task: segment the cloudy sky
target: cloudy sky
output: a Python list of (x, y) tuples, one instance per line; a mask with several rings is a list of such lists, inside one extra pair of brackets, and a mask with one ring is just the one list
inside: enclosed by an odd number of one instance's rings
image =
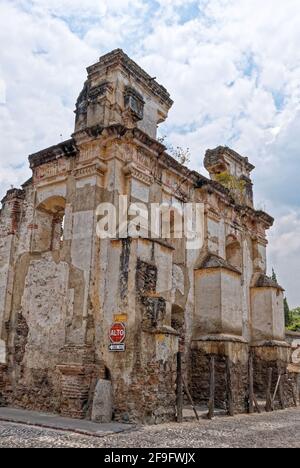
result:
[(256, 208), (266, 210), (276, 217), (276, 224), (270, 233), (269, 266), (274, 266), (280, 281), (286, 288), (291, 306), (300, 305), (300, 33), (300, 0), (33, 0), (0, 0), (0, 195), (13, 184), (17, 186), (29, 177), (27, 158), (28, 154), (68, 138), (73, 131), (74, 105), (86, 75), (85, 68), (98, 60), (99, 56), (117, 47), (122, 48), (168, 88), (175, 102), (167, 123), (161, 129), (171, 143), (191, 148), (192, 157), (191, 166), (205, 174), (202, 163), (205, 150), (221, 144), (230, 146), (248, 157), (255, 164)]

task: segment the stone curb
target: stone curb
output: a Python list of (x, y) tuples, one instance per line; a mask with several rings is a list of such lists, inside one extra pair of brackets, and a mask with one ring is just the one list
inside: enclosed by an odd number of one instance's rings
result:
[(39, 423), (35, 423), (17, 419), (1, 417), (0, 415), (0, 421), (15, 424), (17, 424), (46, 429), (63, 432), (73, 433), (86, 436), (100, 438), (104, 438), (109, 436), (118, 435), (122, 433), (126, 433), (133, 432), (137, 430), (137, 425), (131, 426), (127, 429), (121, 429), (114, 431), (108, 432), (104, 432), (101, 434), (96, 432), (92, 432), (78, 429), (64, 428), (58, 426)]

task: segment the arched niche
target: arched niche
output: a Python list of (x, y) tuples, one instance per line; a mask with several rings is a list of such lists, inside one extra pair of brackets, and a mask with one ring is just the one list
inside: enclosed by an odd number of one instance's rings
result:
[(39, 252), (54, 251), (60, 249), (63, 238), (63, 233), (65, 210), (66, 202), (64, 198), (60, 196), (52, 196), (40, 203), (36, 208), (35, 217), (36, 233), (35, 237), (34, 250)]
[(37, 206), (37, 210), (44, 211), (50, 214), (54, 214), (58, 213), (63, 212), (65, 211), (66, 201), (64, 197), (60, 196), (52, 196), (43, 201)]

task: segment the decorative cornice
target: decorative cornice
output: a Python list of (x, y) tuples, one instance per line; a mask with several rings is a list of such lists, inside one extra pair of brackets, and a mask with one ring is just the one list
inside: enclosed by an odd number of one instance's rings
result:
[(195, 270), (214, 269), (225, 269), (241, 275), (241, 271), (236, 268), (227, 262), (227, 261), (220, 257), (214, 254), (209, 253), (205, 258)]
[(100, 71), (103, 71), (108, 68), (115, 68), (120, 66), (127, 72), (135, 77), (137, 81), (139, 81), (150, 91), (162, 100), (169, 107), (173, 106), (173, 102), (168, 91), (147, 73), (136, 63), (131, 59), (120, 49), (117, 49), (101, 57), (100, 58), (99, 62), (87, 68), (89, 76), (91, 76)]
[(255, 211), (255, 214), (258, 219), (262, 222), (270, 227), (272, 227), (274, 223), (275, 220), (274, 219), (271, 215), (268, 214), (263, 211), (259, 210), (260, 211)]
[(33, 178), (31, 178), (33, 177), (29, 178), (26, 182), (22, 184), (22, 188), (25, 189), (33, 184)]
[(206, 212), (208, 218), (210, 218), (210, 219), (218, 222), (219, 220), (220, 222), (221, 217), (220, 213), (218, 213), (210, 209), (209, 208)]
[(102, 178), (107, 171), (107, 165), (101, 162), (98, 162), (98, 163), (90, 165), (75, 169), (73, 172), (73, 174), (76, 179), (93, 176), (94, 175), (100, 175)]
[(203, 176), (200, 175), (200, 177), (195, 185), (195, 188), (205, 190), (210, 193), (214, 193), (218, 194), (221, 198), (226, 198), (229, 204), (234, 205), (235, 205), (235, 202), (230, 192), (230, 190), (225, 187), (221, 184), (215, 181), (208, 179)]
[(227, 155), (232, 159), (238, 163), (243, 164), (250, 173), (256, 168), (249, 161), (247, 157), (243, 157), (229, 147), (220, 146), (212, 150), (207, 150), (206, 153), (204, 162), (205, 168), (209, 170), (210, 168), (223, 162), (224, 162), (224, 156)]
[[(234, 200), (229, 190), (219, 183), (205, 177), (196, 171), (192, 171), (180, 163), (166, 152), (166, 147), (154, 139), (138, 128), (129, 129), (120, 124), (115, 124), (107, 127), (97, 125), (80, 131), (73, 134), (71, 139), (57, 145), (34, 154), (29, 157), (30, 165), (32, 169), (39, 166), (56, 160), (62, 157), (74, 157), (78, 155), (80, 145), (97, 139), (101, 137), (104, 139), (123, 138), (136, 141), (156, 157), (156, 162), (160, 167), (178, 174), (197, 189), (205, 191), (212, 194), (214, 193), (237, 212), (241, 216), (252, 218), (256, 221), (262, 223), (267, 230), (273, 225), (274, 219), (268, 214), (245, 205), (238, 205)], [(147, 175), (147, 183), (151, 183), (154, 177)], [(247, 160), (231, 150), (234, 155), (243, 159)]]
[(230, 343), (238, 343), (248, 345), (249, 343), (246, 339), (241, 336), (224, 334), (217, 334), (213, 335), (201, 335), (194, 337), (193, 337), (191, 345), (192, 349), (196, 349), (201, 346), (204, 342), (211, 342), (220, 343), (222, 344), (227, 342)]
[(120, 124), (115, 124), (107, 127), (104, 127), (100, 125), (96, 125), (91, 127), (87, 127), (79, 131), (75, 132), (72, 136), (73, 140), (75, 141), (77, 146), (97, 139), (101, 137), (106, 138), (121, 138), (125, 134), (128, 129)]
[(25, 196), (25, 192), (24, 190), (13, 188), (15, 189), (12, 189), (8, 190), (5, 196), (1, 201), (2, 204), (4, 204), (10, 201), (15, 200), (24, 200)]
[(146, 174), (135, 166), (134, 162), (130, 162), (123, 167), (123, 172), (126, 177), (132, 177), (150, 186), (153, 182), (153, 177), (150, 175)]
[(221, 184), (215, 181), (213, 181), (204, 177), (199, 174), (200, 178), (198, 180), (196, 184), (196, 189), (204, 190), (211, 194), (214, 193), (223, 199), (227, 201), (227, 204), (231, 206), (240, 216), (245, 216), (253, 219), (258, 222), (261, 222), (265, 227), (267, 229), (271, 228), (274, 223), (274, 218), (268, 214), (258, 209), (258, 211), (251, 207), (246, 205), (240, 205), (235, 202), (229, 190)]
[(283, 291), (285, 291), (278, 283), (271, 278), (264, 274), (260, 274), (254, 283), (252, 287), (255, 288), (271, 288)]
[(30, 168), (33, 169), (41, 165), (54, 161), (63, 157), (67, 157), (68, 158), (77, 156), (78, 150), (74, 141), (75, 140), (71, 139), (31, 155), (29, 157)]
[(147, 134), (141, 130), (137, 128), (133, 128), (135, 129), (129, 130), (125, 133), (127, 137), (132, 135), (132, 137), (138, 140), (138, 141), (157, 153), (161, 155), (161, 154), (165, 152), (166, 148), (165, 146), (155, 139), (152, 138)]
[(291, 347), (292, 346), (288, 343), (284, 341), (274, 340), (263, 340), (259, 341), (253, 342), (250, 344), (251, 348), (255, 350), (255, 348), (259, 349), (260, 348), (275, 348), (273, 349), (280, 348), (285, 348), (290, 349)]

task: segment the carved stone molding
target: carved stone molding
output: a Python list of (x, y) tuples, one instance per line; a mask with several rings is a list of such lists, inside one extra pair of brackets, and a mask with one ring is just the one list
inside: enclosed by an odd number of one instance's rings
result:
[(29, 156), (30, 168), (33, 169), (39, 166), (52, 162), (52, 163), (59, 159), (63, 157), (69, 158), (70, 157), (75, 157), (77, 154), (77, 148), (74, 140), (71, 139), (51, 147)]
[(135, 154), (134, 155), (134, 160), (138, 165), (147, 170), (151, 170), (153, 163), (153, 155), (149, 152), (146, 150), (142, 148), (138, 148)]
[(88, 165), (89, 166), (84, 166), (74, 170), (73, 174), (76, 179), (79, 179), (88, 177), (96, 175), (97, 176), (103, 177), (107, 171), (107, 166), (105, 163), (101, 162), (97, 162), (96, 164)]
[(66, 176), (70, 169), (70, 162), (64, 159), (60, 159), (55, 161), (38, 166), (34, 170), (34, 182), (39, 183), (51, 179), (56, 178), (59, 176)]
[(214, 221), (219, 222), (221, 219), (221, 215), (214, 211), (213, 212), (210, 208), (209, 210), (208, 208), (207, 213), (208, 218)]
[(149, 75), (137, 64), (126, 55), (120, 48), (114, 51), (101, 57), (99, 62), (89, 67), (88, 68), (88, 73), (91, 78), (95, 75), (96, 77), (102, 70), (106, 70), (108, 66), (111, 68), (120, 67), (129, 72), (137, 81), (142, 83), (150, 92), (156, 95), (171, 108), (173, 102), (168, 91), (164, 87), (159, 84)]
[(130, 177), (134, 178), (150, 186), (153, 182), (153, 176), (149, 174), (146, 174), (137, 168), (133, 162), (130, 162), (123, 167), (123, 172), (125, 176), (129, 178)]

